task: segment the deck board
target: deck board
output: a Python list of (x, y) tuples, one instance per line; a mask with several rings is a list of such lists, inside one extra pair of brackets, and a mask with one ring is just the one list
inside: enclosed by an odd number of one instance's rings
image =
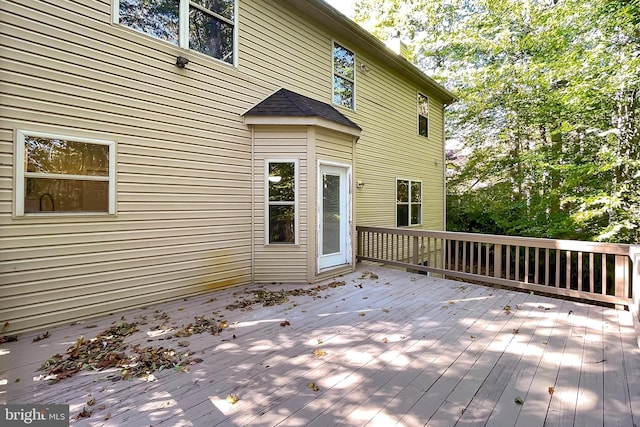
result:
[[(526, 293), (468, 284), (372, 266), (362, 266), (358, 271), (342, 278), (346, 285), (321, 291), (316, 297), (306, 295), (291, 297), (287, 303), (266, 307), (255, 305), (249, 310), (227, 310), (228, 305), (249, 295), (246, 291), (291, 289), (299, 286), (279, 284), (231, 289), (50, 329), (50, 339), (31, 342), (41, 331), (20, 335), (18, 342), (0, 344), (0, 403), (69, 403), (72, 418), (95, 397), (92, 416), (71, 422), (78, 426), (331, 426), (423, 426), (556, 426), (640, 425), (640, 353), (631, 313)], [(37, 370), (46, 359), (56, 353), (64, 354), (79, 336), (94, 337), (114, 323), (141, 321), (148, 321), (125, 341), (130, 345), (176, 347), (179, 341), (189, 341), (188, 349), (202, 360), (185, 373), (169, 370), (154, 373), (156, 380), (119, 380), (119, 370), (83, 371), (54, 385), (47, 384)], [(202, 334), (176, 339), (172, 333), (203, 315), (227, 321), (229, 326), (218, 336)], [(225, 401), (230, 392), (240, 395), (236, 405)], [(312, 355), (315, 348), (327, 351), (325, 356)], [(311, 381), (319, 386), (318, 392), (306, 387)], [(521, 396), (525, 404), (515, 404), (514, 397)], [(164, 324), (166, 331), (153, 329)]]

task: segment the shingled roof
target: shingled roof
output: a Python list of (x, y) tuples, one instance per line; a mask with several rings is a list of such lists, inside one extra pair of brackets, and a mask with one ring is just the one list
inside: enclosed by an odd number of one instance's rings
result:
[(307, 97), (286, 89), (282, 88), (256, 105), (245, 113), (244, 116), (304, 117), (316, 117), (321, 118), (356, 129), (362, 130), (358, 125), (342, 114), (334, 107), (326, 103)]

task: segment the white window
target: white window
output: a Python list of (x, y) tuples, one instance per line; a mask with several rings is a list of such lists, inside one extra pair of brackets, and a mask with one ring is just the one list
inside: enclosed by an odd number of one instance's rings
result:
[(56, 213), (82, 213), (115, 214), (115, 142), (24, 131), (18, 131), (16, 143), (16, 217), (31, 214), (37, 215)]
[(418, 134), (425, 137), (429, 137), (429, 110), (428, 106), (429, 102), (428, 97), (418, 92)]
[(333, 103), (337, 105), (351, 109), (355, 109), (355, 56), (353, 52), (334, 42), (333, 49)]
[(397, 208), (396, 219), (397, 227), (418, 225), (422, 225), (422, 185), (421, 181), (417, 181), (397, 179), (396, 184), (397, 189), (396, 192)]
[(297, 199), (298, 195), (297, 174), (297, 160), (268, 160), (265, 165), (266, 175), (265, 185), (266, 189), (266, 216), (265, 220), (266, 244), (297, 244)]
[(231, 64), (235, 64), (236, 32), (236, 21), (237, 17), (235, 0), (115, 0), (115, 18), (116, 22), (154, 37), (182, 47), (192, 49)]

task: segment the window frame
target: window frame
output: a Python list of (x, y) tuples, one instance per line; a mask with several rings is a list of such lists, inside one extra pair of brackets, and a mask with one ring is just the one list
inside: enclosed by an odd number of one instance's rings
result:
[[(264, 246), (299, 246), (299, 159), (284, 158), (276, 158), (274, 159), (265, 159), (264, 166)], [(269, 173), (270, 165), (275, 163), (293, 163), (294, 167), (294, 201), (284, 201), (275, 202), (270, 200), (269, 182)], [(270, 242), (270, 206), (294, 206), (294, 242)]]
[[(116, 142), (112, 140), (105, 140), (43, 132), (24, 130), (16, 130), (15, 142), (14, 211), (15, 217), (71, 216), (116, 216)], [(39, 138), (54, 139), (108, 146), (108, 159), (109, 171), (107, 177), (99, 176), (43, 173), (25, 171), (26, 153), (25, 139), (29, 136)], [(107, 211), (57, 211), (35, 212), (25, 212), (25, 181), (27, 177), (50, 179), (68, 179), (73, 178), (84, 181), (95, 181), (108, 182), (108, 204)]]
[[(418, 91), (417, 96), (417, 134), (422, 137), (429, 138), (429, 97)], [(420, 122), (423, 117), (426, 121), (426, 126), (425, 128), (426, 134), (422, 134), (420, 128)], [(426, 101), (426, 115), (422, 113), (421, 107), (423, 103), (420, 101), (422, 96)]]
[[(355, 51), (345, 46), (341, 43), (335, 40), (332, 40), (331, 59), (332, 70), (331, 79), (331, 96), (332, 104), (345, 109), (353, 111), (356, 111), (356, 96), (357, 58)], [(353, 78), (349, 77), (337, 72), (335, 66), (335, 57), (334, 53), (337, 46), (349, 52), (353, 55)], [(337, 77), (343, 79), (349, 82), (353, 85), (351, 101), (352, 105), (351, 107), (336, 103), (334, 99), (336, 86), (335, 85), (335, 78)]]
[[(234, 16), (233, 21), (229, 19), (203, 7), (192, 0), (178, 0), (179, 4), (179, 10), (178, 47), (185, 49), (228, 66), (238, 67), (238, 24), (239, 0), (234, 0)], [(189, 8), (191, 5), (206, 14), (212, 16), (217, 20), (233, 26), (233, 46), (232, 50), (233, 60), (231, 63), (199, 51), (189, 48)], [(122, 27), (155, 40), (175, 46), (173, 43), (157, 38), (147, 33), (135, 29), (120, 23), (120, 0), (113, 0), (112, 15), (112, 22)]]
[[(423, 187), (423, 180), (411, 179), (396, 177), (395, 198), (396, 201), (395, 206), (396, 227), (417, 227), (423, 225), (423, 196), (424, 192)], [(400, 202), (398, 196), (398, 183), (402, 181), (408, 182), (408, 194), (407, 192), (408, 202)], [(398, 225), (398, 205), (407, 205), (407, 225)], [(419, 222), (415, 224), (411, 224), (411, 219), (412, 205), (420, 205), (420, 211)], [(413, 183), (420, 183), (420, 202), (418, 203), (412, 201), (412, 189)]]

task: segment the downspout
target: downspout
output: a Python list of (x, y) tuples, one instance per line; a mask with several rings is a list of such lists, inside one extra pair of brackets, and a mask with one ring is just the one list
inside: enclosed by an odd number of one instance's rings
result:
[(251, 263), (250, 261), (251, 269), (251, 275), (250, 275), (252, 285), (255, 281), (255, 126), (251, 126), (251, 197)]

